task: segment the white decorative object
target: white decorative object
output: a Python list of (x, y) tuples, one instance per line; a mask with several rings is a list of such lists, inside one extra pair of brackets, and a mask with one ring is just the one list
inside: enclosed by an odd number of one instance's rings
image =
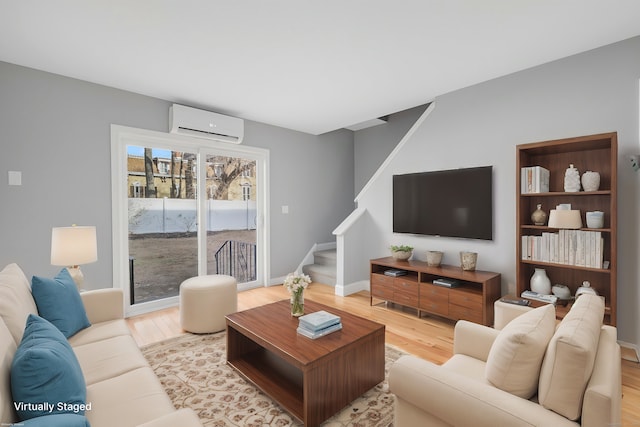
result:
[(588, 281), (583, 281), (582, 287), (581, 285), (576, 292), (576, 298), (583, 294), (588, 294), (597, 295), (597, 292), (591, 286), (590, 282)]
[(586, 171), (582, 176), (581, 180), (584, 191), (598, 191), (600, 184), (600, 173), (591, 171)]
[(477, 259), (477, 253), (473, 252), (468, 252), (462, 251), (460, 253), (460, 257), (462, 270), (467, 271), (473, 271), (476, 269)]
[(431, 266), (436, 267), (440, 265), (442, 260), (443, 254), (443, 252), (439, 251), (427, 251), (426, 256), (426, 261), (428, 266)]
[(570, 288), (569, 288), (565, 285), (559, 284), (557, 284), (552, 286), (552, 293), (560, 299), (567, 300), (571, 298), (571, 293)]
[(600, 211), (594, 211), (590, 212), (586, 212), (586, 219), (587, 227), (590, 228), (602, 228), (604, 224), (604, 213)]
[(570, 167), (566, 169), (564, 181), (564, 188), (565, 192), (579, 192), (581, 188), (580, 177), (579, 170), (575, 168), (573, 164), (570, 164)]
[(532, 276), (530, 280), (530, 287), (531, 291), (544, 295), (551, 295), (551, 283), (549, 278), (546, 274), (545, 269), (539, 268), (535, 268), (534, 274)]

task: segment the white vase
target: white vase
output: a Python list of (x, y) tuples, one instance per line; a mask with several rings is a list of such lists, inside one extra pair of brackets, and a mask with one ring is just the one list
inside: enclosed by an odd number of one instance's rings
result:
[(551, 295), (551, 284), (550, 280), (546, 274), (545, 270), (541, 268), (535, 268), (534, 274), (532, 276), (530, 280), (530, 287), (531, 291), (541, 294), (546, 295)]
[(566, 169), (565, 173), (564, 184), (564, 188), (565, 192), (579, 192), (581, 188), (580, 175), (578, 169), (574, 167), (574, 165), (570, 163), (570, 167)]
[(582, 176), (581, 180), (584, 191), (598, 191), (600, 184), (600, 173), (591, 171), (586, 171)]

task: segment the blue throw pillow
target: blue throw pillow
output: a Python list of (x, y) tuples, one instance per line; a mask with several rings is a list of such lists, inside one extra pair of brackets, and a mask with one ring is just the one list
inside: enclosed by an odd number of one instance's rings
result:
[(14, 424), (15, 426), (34, 427), (90, 427), (90, 424), (85, 416), (76, 414), (53, 414), (55, 415), (50, 415), (39, 417), (24, 421), (18, 424)]
[(90, 326), (88, 318), (78, 290), (75, 283), (65, 267), (52, 279), (33, 276), (32, 281), (32, 294), (38, 309), (38, 314), (56, 326), (64, 335), (67, 339), (79, 331)]
[(74, 352), (66, 339), (58, 329), (46, 320), (36, 315), (30, 314), (27, 320), (23, 338), (17, 349), (12, 362), (10, 377), (11, 391), (17, 415), (22, 420), (57, 413), (70, 413), (83, 415), (86, 408), (86, 386), (82, 371)]

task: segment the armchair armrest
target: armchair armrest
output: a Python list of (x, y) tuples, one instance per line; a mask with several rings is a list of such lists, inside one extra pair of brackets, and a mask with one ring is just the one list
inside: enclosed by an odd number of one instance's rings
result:
[(184, 408), (165, 415), (157, 419), (138, 426), (139, 427), (173, 427), (177, 426), (184, 427), (203, 427), (199, 419), (193, 410), (189, 408)]
[(622, 398), (621, 379), (621, 358), (620, 347), (617, 341), (617, 328), (604, 325), (601, 330), (598, 348), (593, 370), (584, 395), (582, 411), (582, 427), (617, 426), (621, 425), (621, 402)]
[(92, 324), (111, 320), (124, 319), (124, 297), (121, 289), (105, 288), (106, 289), (91, 290), (80, 293), (89, 320)]
[(492, 345), (500, 331), (494, 329), (489, 327), (466, 321), (461, 320), (456, 323), (454, 330), (454, 354), (463, 354), (486, 362)]
[[(438, 425), (447, 425), (457, 427), (473, 426), (480, 427), (511, 426), (509, 427), (532, 426), (576, 427), (575, 423), (535, 403), (503, 391), (481, 381), (473, 380), (445, 368), (413, 356), (403, 356), (392, 365), (389, 375), (390, 391), (396, 395), (397, 405), (401, 407), (406, 403), (424, 412), (426, 420), (442, 420)], [(396, 425), (403, 425), (403, 412), (399, 409), (396, 413)]]

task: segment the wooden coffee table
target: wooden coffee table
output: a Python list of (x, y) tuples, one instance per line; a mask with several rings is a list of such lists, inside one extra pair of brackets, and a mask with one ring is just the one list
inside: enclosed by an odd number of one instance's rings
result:
[(343, 326), (341, 330), (314, 340), (305, 337), (297, 333), (298, 319), (291, 316), (289, 299), (226, 316), (227, 332), (227, 363), (276, 401), (307, 426), (317, 426), (384, 379), (385, 347), (384, 325), (311, 301), (305, 301), (305, 314), (323, 310), (340, 316)]

